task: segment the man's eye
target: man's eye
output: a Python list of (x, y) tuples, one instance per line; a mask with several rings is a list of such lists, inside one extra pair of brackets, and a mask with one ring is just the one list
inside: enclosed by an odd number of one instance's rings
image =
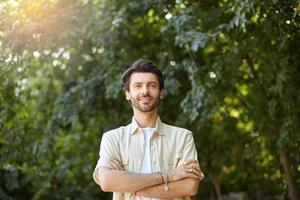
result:
[(156, 84), (150, 84), (150, 87), (155, 88), (156, 86)]

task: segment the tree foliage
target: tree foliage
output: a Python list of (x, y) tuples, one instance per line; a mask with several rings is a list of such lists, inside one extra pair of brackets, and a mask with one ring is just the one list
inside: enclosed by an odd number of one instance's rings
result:
[(98, 157), (99, 143), (103, 132), (129, 122), (132, 115), (130, 106), (125, 102), (121, 87), (121, 74), (135, 59), (142, 58), (153, 60), (165, 73), (166, 97), (161, 104), (160, 115), (165, 122), (185, 127), (193, 131), (198, 151), (200, 165), (206, 176), (199, 188), (199, 195), (194, 199), (229, 198), (235, 193), (241, 194), (250, 199), (292, 198), (292, 190), (300, 192), (300, 176), (299, 138), (300, 100), (299, 64), (300, 47), (300, 1), (283, 1), (233, 0), (195, 1), (183, 0), (169, 1), (163, 0), (151, 1), (61, 0), (44, 1), (8, 0), (0, 3), (0, 188), (0, 199), (109, 199), (111, 194), (103, 193), (92, 179), (92, 172)]

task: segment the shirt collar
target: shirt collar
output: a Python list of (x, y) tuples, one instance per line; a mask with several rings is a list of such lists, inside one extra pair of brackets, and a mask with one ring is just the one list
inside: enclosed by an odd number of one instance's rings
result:
[[(159, 115), (156, 122), (155, 131), (156, 133), (160, 135), (164, 135), (163, 130), (163, 125), (161, 121)], [(134, 118), (135, 117), (132, 117), (131, 128), (130, 132), (131, 134), (131, 135), (137, 132), (137, 130), (140, 130), (141, 129), (138, 124)]]

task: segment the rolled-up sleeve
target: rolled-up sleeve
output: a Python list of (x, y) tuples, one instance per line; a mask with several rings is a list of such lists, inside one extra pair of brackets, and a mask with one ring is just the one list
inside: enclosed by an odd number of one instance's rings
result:
[(109, 160), (112, 159), (119, 159), (119, 147), (118, 143), (116, 139), (116, 135), (111, 132), (108, 132), (103, 134), (101, 141), (99, 154), (99, 158), (97, 162), (96, 166), (93, 173), (93, 177), (96, 183), (100, 185), (100, 183), (97, 171), (100, 167), (109, 167)]
[[(186, 134), (184, 142), (184, 144), (182, 152), (182, 158), (184, 158), (180, 160), (183, 162), (189, 160), (189, 159), (198, 160), (197, 157), (197, 151), (196, 149), (194, 140), (192, 132), (188, 131)], [(183, 164), (182, 162), (181, 164)]]

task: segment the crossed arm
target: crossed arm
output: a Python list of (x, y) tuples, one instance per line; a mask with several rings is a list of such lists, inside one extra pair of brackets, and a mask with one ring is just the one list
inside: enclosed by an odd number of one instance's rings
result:
[(123, 166), (116, 160), (110, 160), (110, 167), (101, 167), (96, 169), (93, 175), (94, 179), (101, 187), (103, 191), (115, 192), (124, 193), (135, 193), (141, 196), (161, 198), (171, 198), (187, 196), (192, 196), (196, 195), (198, 188), (199, 181), (203, 179), (204, 176), (200, 169), (199, 164), (194, 160), (189, 160), (184, 164), (174, 169), (167, 171), (168, 177), (168, 184), (169, 190), (167, 191), (163, 190), (162, 185), (162, 178), (159, 173), (145, 174), (140, 174), (127, 172), (123, 170)]
[(136, 194), (140, 196), (150, 197), (157, 198), (175, 198), (187, 196), (195, 196), (197, 193), (199, 180), (197, 180), (193, 178), (187, 178), (177, 181), (171, 182), (168, 184), (169, 190), (167, 191), (164, 190), (161, 185), (152, 186), (152, 187), (145, 188), (137, 192)]

